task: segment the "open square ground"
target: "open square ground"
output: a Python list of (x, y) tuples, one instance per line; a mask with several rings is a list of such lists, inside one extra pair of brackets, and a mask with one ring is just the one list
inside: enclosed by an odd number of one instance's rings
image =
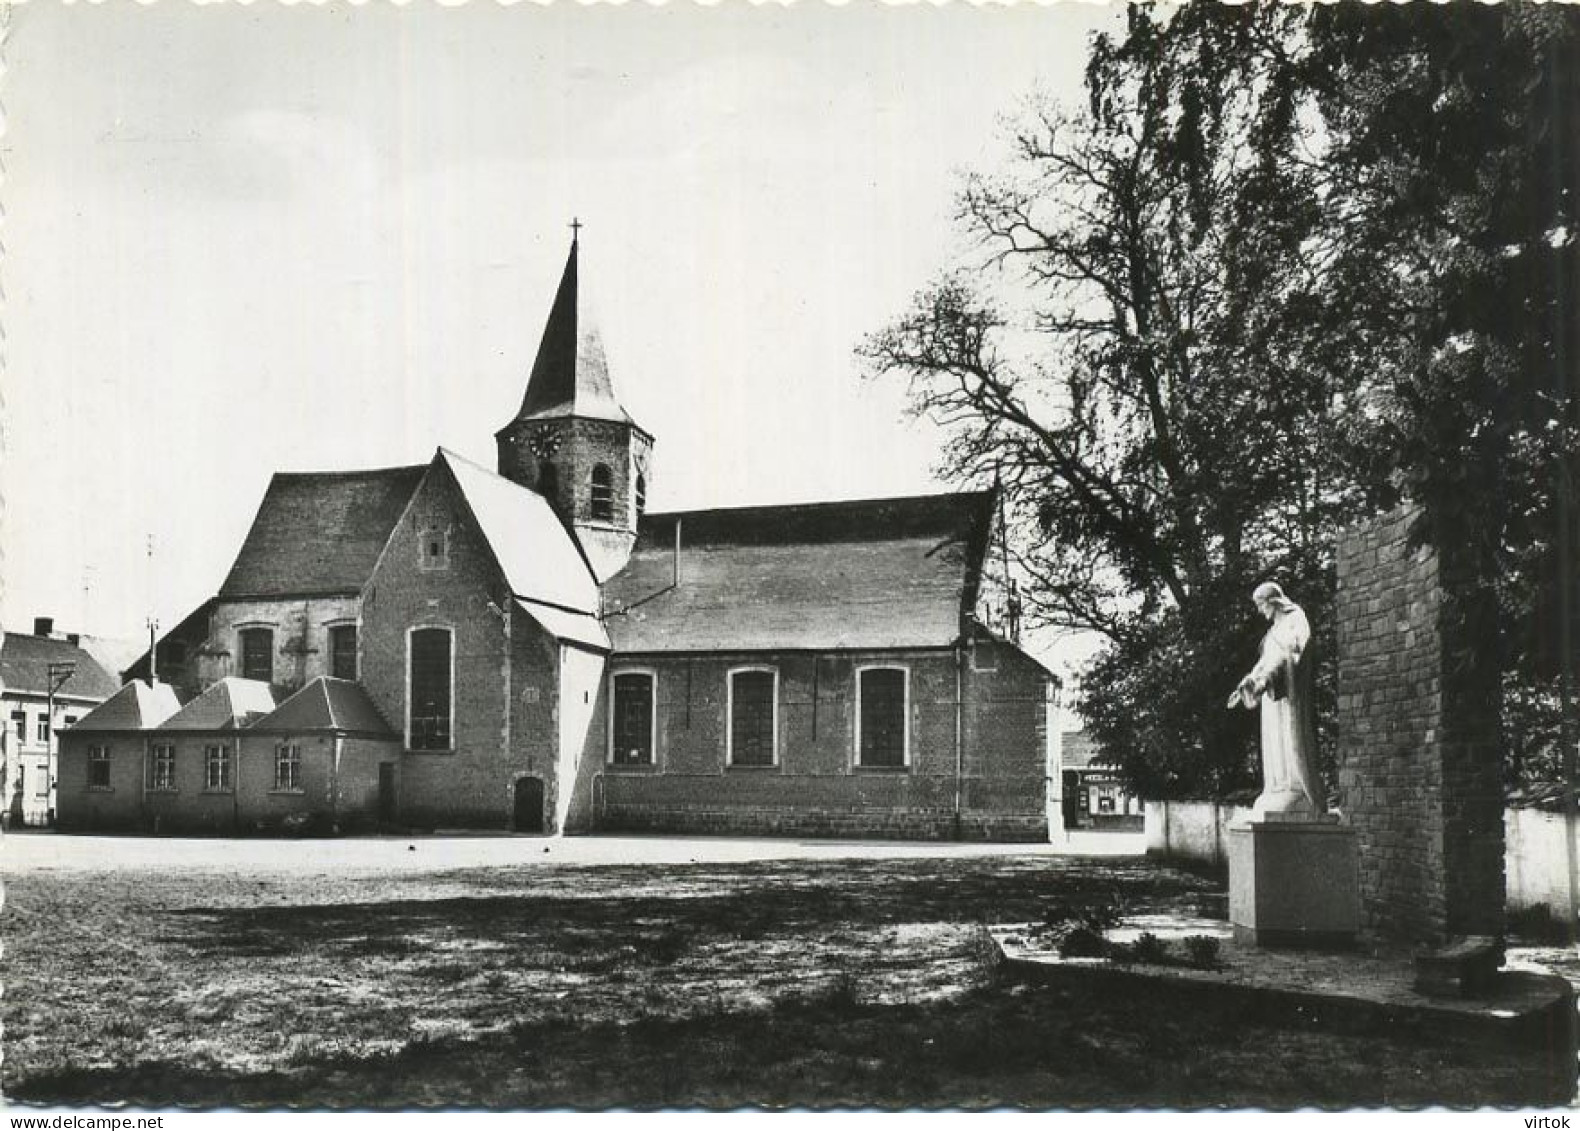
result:
[(1223, 889), (1217, 882), (1136, 859), (1059, 856), (1050, 851), (790, 842), (482, 839), (295, 841), (143, 840), (33, 836), (6, 838), (5, 1094), (13, 1101), (259, 1107), (541, 1107), (802, 1105), (1104, 1107), (1484, 1104), (1529, 1101), (1526, 1059), (1445, 1035), (1328, 1029), (1155, 989), (1130, 996), (1110, 984), (1035, 986), (1004, 979), (987, 924), (1037, 919), (1051, 904), (1120, 899), (1136, 912), (1190, 908)]

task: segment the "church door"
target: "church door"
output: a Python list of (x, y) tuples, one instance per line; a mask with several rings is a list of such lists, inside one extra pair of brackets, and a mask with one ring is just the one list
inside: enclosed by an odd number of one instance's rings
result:
[(534, 777), (522, 777), (515, 782), (513, 827), (516, 832), (541, 834), (545, 831), (544, 808), (544, 788), (542, 780)]

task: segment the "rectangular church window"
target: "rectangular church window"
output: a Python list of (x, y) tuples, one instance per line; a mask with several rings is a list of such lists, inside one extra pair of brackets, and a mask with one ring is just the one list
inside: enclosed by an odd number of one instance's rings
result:
[(270, 628), (250, 628), (239, 631), (242, 678), (268, 683), (273, 683), (274, 633)]
[(613, 679), (613, 701), (611, 762), (617, 765), (653, 765), (654, 677), (648, 673), (627, 672), (616, 674)]
[(773, 766), (776, 762), (776, 695), (777, 673), (770, 669), (748, 669), (730, 672), (728, 702), (729, 724), (729, 763), (738, 766)]
[(906, 668), (874, 667), (858, 670), (857, 743), (858, 765), (865, 767), (899, 768), (908, 763), (907, 704), (908, 693)]
[(409, 641), (409, 682), (410, 690), (408, 748), (415, 750), (450, 750), (452, 746), (452, 706), (451, 687), (452, 631), (445, 628), (424, 628), (411, 631)]
[(417, 536), (419, 553), (419, 568), (425, 571), (440, 571), (449, 569), (449, 524), (443, 517), (431, 516), (421, 520), (418, 526)]
[(330, 660), (330, 675), (334, 678), (350, 680), (357, 680), (357, 627), (353, 625), (342, 625), (329, 628)]

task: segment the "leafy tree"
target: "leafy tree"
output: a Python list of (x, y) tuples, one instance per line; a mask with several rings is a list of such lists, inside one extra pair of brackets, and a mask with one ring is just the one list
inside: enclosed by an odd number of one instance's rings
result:
[[(1105, 753), (1146, 796), (1228, 791), (1254, 782), (1253, 726), (1220, 705), (1256, 646), (1246, 595), (1259, 580), (1277, 578), (1330, 635), (1332, 537), (1346, 522), (1408, 496), (1425, 508), (1419, 535), (1435, 547), (1465, 610), (1449, 693), (1538, 702), (1571, 651), (1558, 643), (1562, 547), (1572, 523), (1580, 421), (1572, 373), (1576, 324), (1576, 12), (1568, 9), (1467, 5), (1428, 9), (1365, 5), (1192, 4), (1167, 17), (1133, 6), (1124, 37), (1093, 39), (1082, 112), (1033, 102), (1013, 132), (1011, 166), (966, 180), (958, 214), (983, 245), (985, 261), (923, 291), (912, 311), (864, 345), (872, 372), (908, 378), (915, 408), (952, 425), (943, 469), (962, 479), (1003, 478), (1033, 622), (1100, 631), (1110, 643), (1087, 673), (1088, 718)], [(1333, 670), (1320, 667), (1319, 724), (1331, 732)]]
[(1297, 157), (1303, 143), (1293, 71), (1264, 43), (1297, 33), (1297, 9), (1190, 6), (1165, 23), (1133, 7), (1124, 41), (1094, 40), (1087, 73), (1088, 106), (1082, 114), (1035, 103), (1013, 133), (1014, 165), (1003, 173), (970, 177), (960, 196), (960, 217), (982, 240), (994, 273), (956, 273), (921, 294), (913, 310), (863, 347), (873, 371), (908, 377), (915, 409), (953, 425), (943, 467), (961, 479), (1002, 478), (1019, 539), (1017, 564), (1032, 579), (1026, 606), (1034, 622), (1100, 631), (1111, 644), (1088, 677), (1089, 723), (1134, 786), (1150, 797), (1254, 782), (1254, 733), (1245, 716), (1226, 713), (1222, 702), (1251, 660), (1260, 631), (1248, 599), (1256, 583), (1275, 577), (1323, 623), (1331, 584), (1331, 532), (1368, 501), (1343, 471), (1351, 440), (1332, 403), (1345, 393), (1305, 356), (1326, 346), (1326, 329), (1313, 323), (1322, 273), (1307, 252), (1322, 219), (1316, 171)]
[(1574, 375), (1580, 306), (1576, 204), (1580, 201), (1580, 53), (1580, 12), (1567, 6), (1460, 4), (1429, 15), (1390, 6), (1333, 6), (1313, 13), (1304, 74), (1332, 143), (1324, 169), (1333, 255), (1325, 295), (1332, 318), (1346, 325), (1354, 365), (1370, 365), (1365, 395), (1375, 414), (1374, 452), (1424, 511), (1419, 537), (1434, 547), (1468, 617), (1457, 628), (1458, 661), (1449, 693), (1497, 700), (1501, 691), (1522, 757), (1510, 767), (1551, 778), (1556, 768), (1539, 754), (1562, 727), (1554, 689), (1575, 648), (1573, 592), (1580, 576), (1573, 562), (1576, 472), (1580, 470), (1580, 401)]

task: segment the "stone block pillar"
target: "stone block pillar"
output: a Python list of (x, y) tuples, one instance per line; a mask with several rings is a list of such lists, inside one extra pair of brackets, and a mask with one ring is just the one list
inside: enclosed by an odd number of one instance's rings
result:
[(1410, 550), (1407, 533), (1416, 512), (1404, 507), (1344, 533), (1337, 544), (1338, 729), (1340, 806), (1359, 839), (1363, 926), (1387, 937), (1435, 943), (1448, 937), (1501, 933), (1505, 897), (1501, 744), (1491, 640), (1477, 654), (1476, 627), (1485, 625), (1484, 609), (1443, 579), (1437, 558), (1427, 549)]

